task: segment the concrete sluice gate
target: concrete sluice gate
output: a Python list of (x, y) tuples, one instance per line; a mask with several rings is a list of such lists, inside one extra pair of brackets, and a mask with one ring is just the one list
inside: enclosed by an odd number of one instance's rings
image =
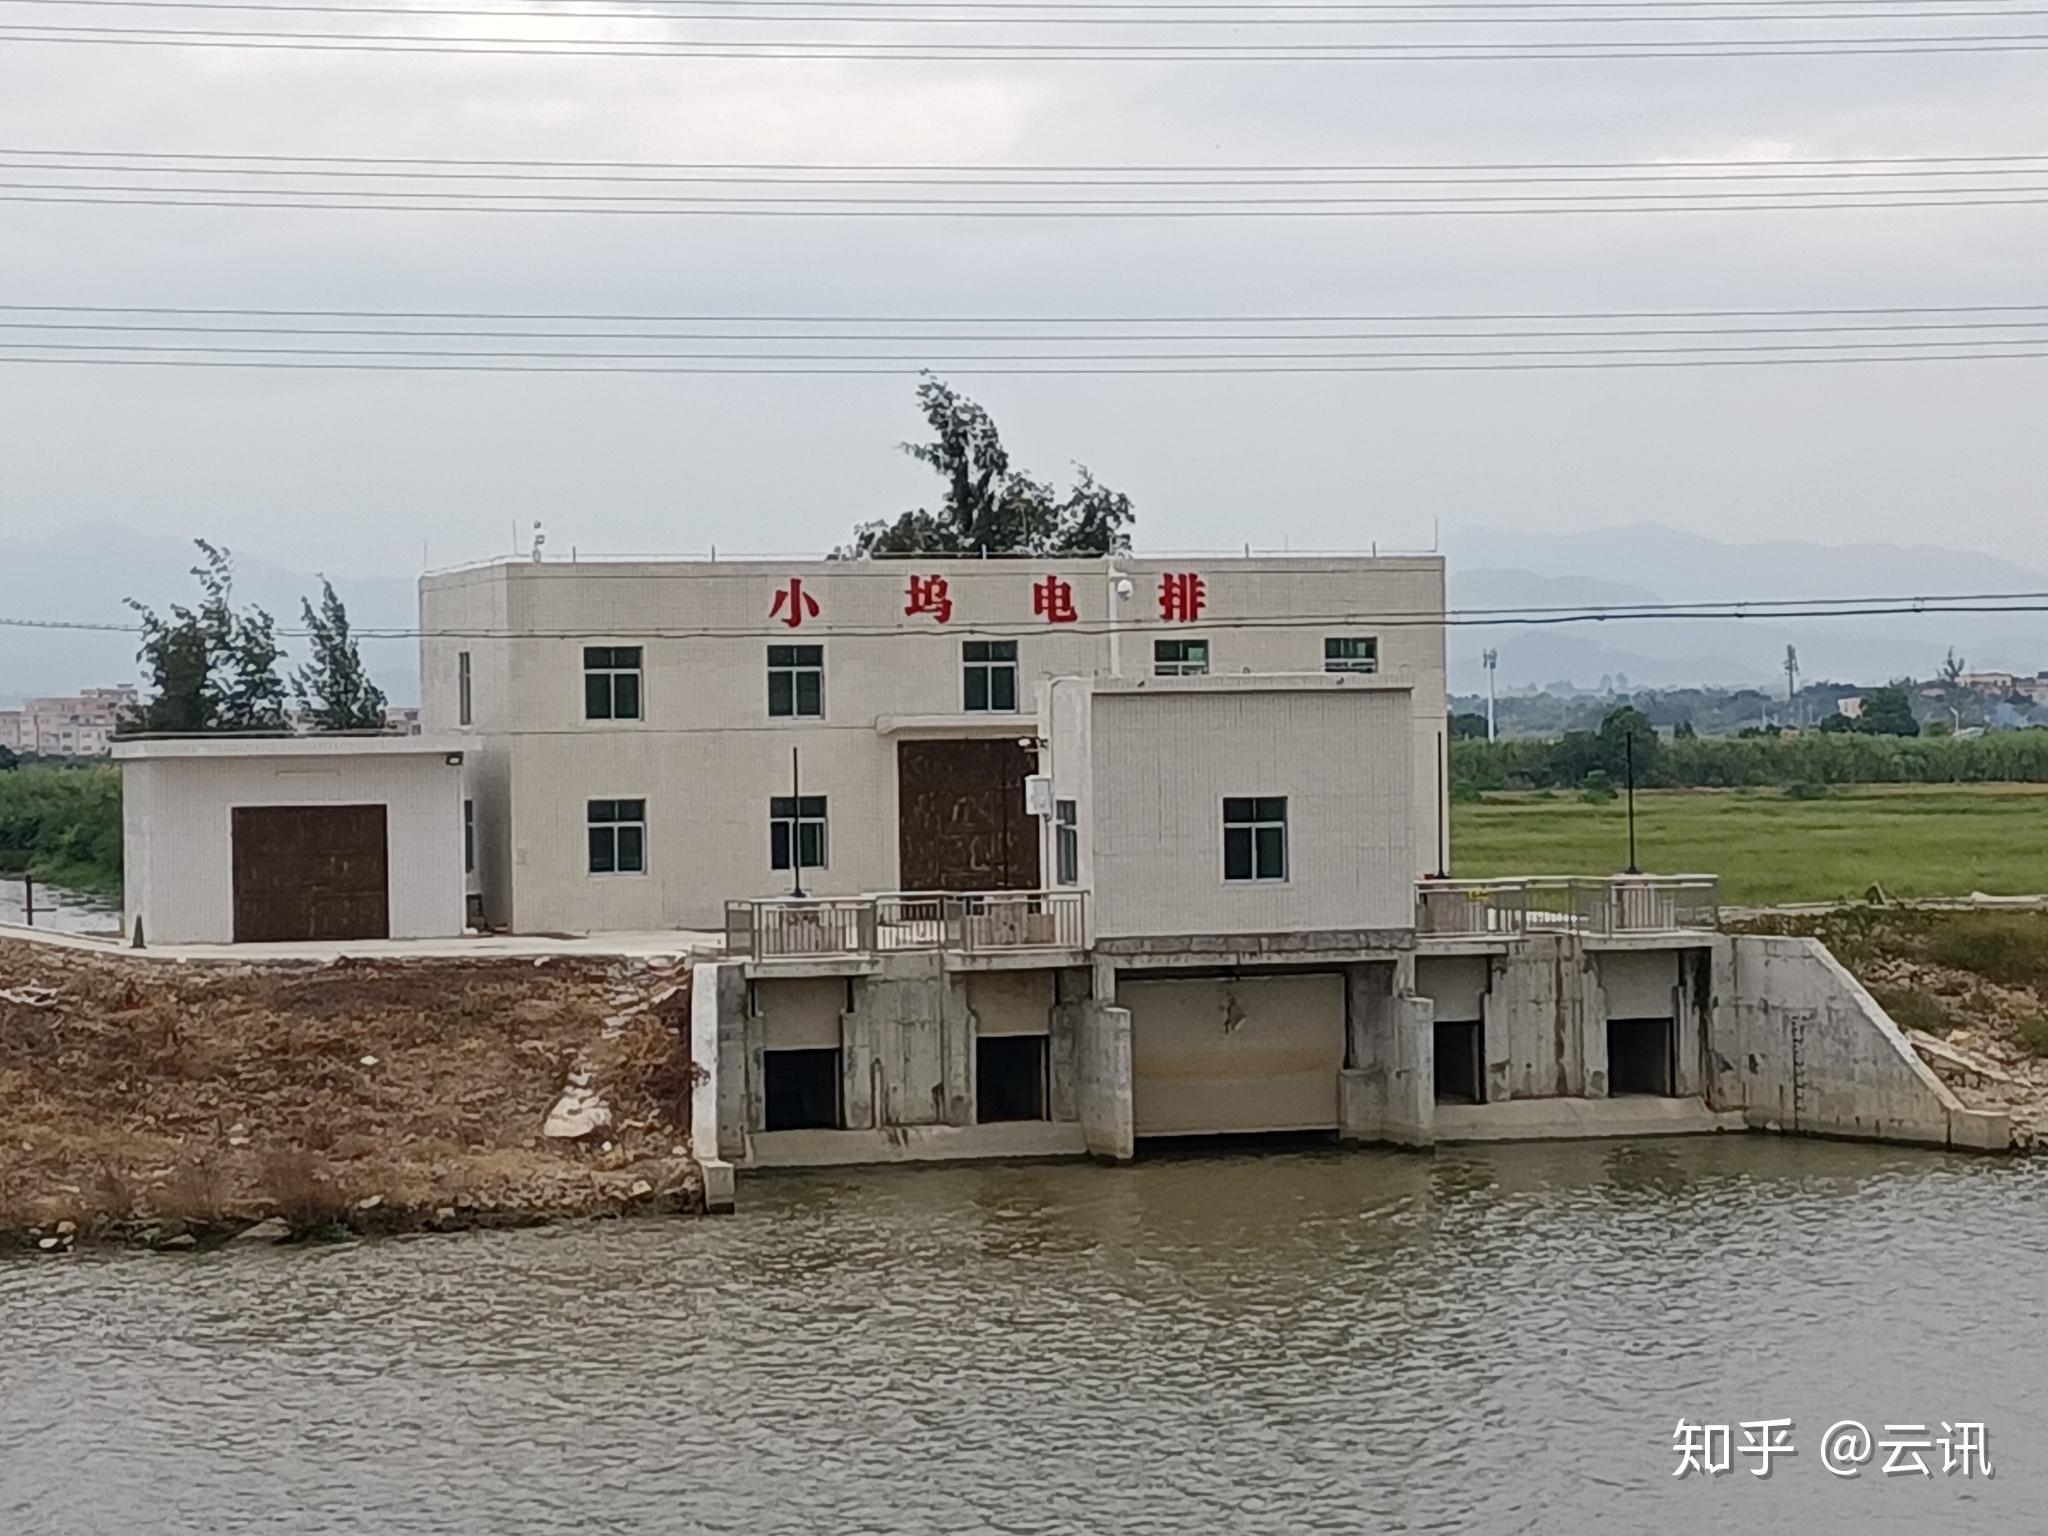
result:
[(2011, 1143), (2004, 1116), (1965, 1109), (1924, 1065), (1870, 996), (1814, 940), (1705, 934), (1603, 942), (1562, 934), (1425, 943), (1343, 958), (1228, 965), (1150, 965), (1096, 955), (1088, 964), (923, 952), (795, 963), (731, 961), (702, 965), (694, 994), (696, 1059), (706, 1068), (692, 1107), (699, 1157), (742, 1168), (998, 1157), (1132, 1157), (1144, 1140), (1306, 1135), (1425, 1148), (1440, 1141), (1631, 1136), (1757, 1129), (1998, 1151)]

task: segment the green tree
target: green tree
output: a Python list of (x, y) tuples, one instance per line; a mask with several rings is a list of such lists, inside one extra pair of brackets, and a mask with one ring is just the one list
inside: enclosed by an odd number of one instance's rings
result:
[(903, 451), (933, 469), (947, 484), (939, 510), (920, 509), (857, 526), (849, 553), (856, 556), (909, 553), (970, 554), (1104, 555), (1128, 550), (1134, 514), (1129, 497), (1099, 484), (1085, 466), (1078, 466), (1075, 486), (1062, 497), (1053, 485), (1014, 468), (990, 413), (940, 380), (928, 375), (918, 387), (918, 400), (933, 434), (930, 442), (901, 444)]
[(18, 755), (11, 749), (4, 747), (0, 747), (0, 772), (17, 770), (19, 763)]
[(1623, 706), (1609, 712), (1602, 720), (1597, 739), (1598, 764), (1611, 780), (1626, 781), (1632, 757), (1635, 782), (1640, 785), (1649, 782), (1656, 768), (1661, 744), (1655, 729), (1641, 711), (1632, 706)]
[(314, 729), (324, 731), (380, 729), (384, 723), (385, 695), (369, 680), (345, 608), (329, 581), (322, 577), (323, 600), (317, 613), (309, 601), (302, 600), (302, 616), (309, 635), (310, 660), (293, 674), (293, 687), (300, 705), (309, 713)]
[(1894, 684), (1875, 690), (1866, 697), (1856, 729), (1866, 734), (1907, 737), (1919, 735), (1919, 727), (1913, 716), (1910, 700), (1903, 685)]
[(1818, 727), (1821, 732), (1827, 734), (1850, 734), (1856, 730), (1856, 718), (1837, 712), (1822, 719)]
[(1689, 741), (1698, 739), (1698, 733), (1690, 718), (1681, 718), (1674, 727), (1672, 735), (1674, 740), (1681, 741)]
[(142, 641), (137, 655), (149, 677), (149, 699), (123, 719), (124, 730), (163, 733), (196, 733), (284, 728), (284, 685), (276, 670), (281, 655), (270, 615), (258, 607), (239, 614), (232, 607), (232, 558), (228, 550), (195, 539), (203, 561), (190, 572), (200, 584), (202, 598), (196, 608), (172, 604), (165, 618), (133, 597), (124, 601), (141, 619)]
[(1449, 732), (1451, 740), (1484, 740), (1488, 736), (1486, 717), (1478, 712), (1453, 712), (1449, 718)]

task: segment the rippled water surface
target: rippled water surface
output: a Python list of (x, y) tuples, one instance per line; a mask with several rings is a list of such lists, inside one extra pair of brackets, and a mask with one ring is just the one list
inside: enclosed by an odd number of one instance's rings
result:
[[(64, 932), (119, 933), (123, 924), (118, 903), (38, 882), (34, 883), (34, 926)], [(21, 875), (0, 874), (0, 924), (25, 924), (28, 920), (29, 892)]]
[[(178, 1532), (1139, 1532), (1796, 1533), (1800, 1536), (2048, 1531), (2048, 1168), (1869, 1148), (1751, 1139), (1401, 1154), (1313, 1152), (1149, 1161), (1123, 1170), (1070, 1165), (789, 1175), (742, 1181), (742, 1215), (186, 1258), (122, 1256), (0, 1262), (0, 1532)], [(1819, 1465), (1819, 1431), (1845, 1416), (1881, 1424), (1976, 1418), (1990, 1424), (1994, 1480), (1833, 1478)], [(1678, 1419), (1792, 1417), (1799, 1454), (1770, 1476), (1674, 1481), (1671, 1436)]]

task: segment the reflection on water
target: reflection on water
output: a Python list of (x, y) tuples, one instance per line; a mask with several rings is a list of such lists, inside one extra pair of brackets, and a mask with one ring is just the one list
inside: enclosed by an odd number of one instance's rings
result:
[[(34, 926), (62, 932), (93, 932), (118, 933), (121, 928), (120, 904), (37, 882), (34, 886)], [(0, 924), (22, 924), (26, 921), (28, 893), (23, 876), (16, 874), (0, 874)]]
[[(1317, 1152), (1158, 1160), (1123, 1169), (1052, 1165), (775, 1175), (742, 1181), (740, 1216), (182, 1258), (115, 1256), (0, 1264), (0, 1531), (119, 1531), (1019, 1533), (1451, 1532), (1671, 1536), (1748, 1531), (1853, 1536), (2042, 1530), (2048, 1367), (2048, 1169), (1885, 1149), (1734, 1138), (1403, 1154)], [(1995, 1480), (1832, 1478), (1818, 1463), (1819, 1431), (1845, 1416), (1873, 1423), (1988, 1420)], [(1793, 1417), (1799, 1454), (1770, 1477), (1674, 1482), (1673, 1427), (1678, 1419)]]

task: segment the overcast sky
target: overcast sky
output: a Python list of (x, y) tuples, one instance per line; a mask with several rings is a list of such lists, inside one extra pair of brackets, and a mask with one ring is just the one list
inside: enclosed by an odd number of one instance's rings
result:
[[(1554, 161), (2013, 153), (2048, 149), (2048, 55), (1460, 64), (1033, 65), (335, 56), (0, 44), (0, 138), (6, 146), (546, 158), (1116, 163)], [(2039, 275), (2048, 208), (1487, 219), (1071, 223), (520, 217), (0, 205), (0, 299), (11, 303), (788, 313), (1385, 312), (2008, 303), (2048, 300)], [(2042, 527), (2044, 362), (1443, 377), (956, 378), (994, 412), (1016, 459), (1062, 480), (1076, 459), (1137, 500), (1141, 547), (1427, 545), (1433, 522), (1576, 530), (1649, 518), (1725, 538), (1930, 541), (2008, 552)], [(892, 447), (918, 430), (910, 380), (260, 373), (0, 366), (0, 535), (111, 519), (157, 533), (202, 533), (301, 570), (395, 575), (505, 549), (513, 523), (544, 519), (556, 549), (794, 551), (829, 547), (852, 523), (932, 500), (938, 483)], [(201, 25), (186, 14), (138, 11), (128, 24)]]

